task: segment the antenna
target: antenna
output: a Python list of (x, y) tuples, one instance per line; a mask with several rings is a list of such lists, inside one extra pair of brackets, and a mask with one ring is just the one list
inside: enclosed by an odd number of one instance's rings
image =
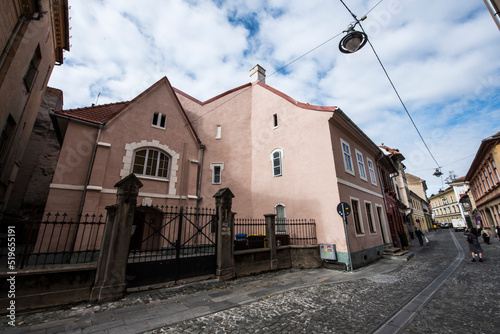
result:
[(96, 101), (94, 104), (95, 105), (97, 105), (99, 97), (100, 97), (101, 93), (99, 92), (97, 96)]

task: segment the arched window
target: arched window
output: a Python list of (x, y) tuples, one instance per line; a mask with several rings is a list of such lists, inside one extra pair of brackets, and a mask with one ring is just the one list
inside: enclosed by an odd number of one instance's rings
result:
[(163, 178), (168, 178), (169, 174), (170, 161), (170, 157), (166, 154), (161, 151), (153, 149), (148, 148), (146, 149), (142, 149), (135, 152), (133, 163), (133, 173), (139, 175), (149, 176)]
[(282, 176), (283, 171), (282, 164), (283, 153), (282, 149), (275, 149), (271, 154), (271, 158), (273, 170), (273, 177)]

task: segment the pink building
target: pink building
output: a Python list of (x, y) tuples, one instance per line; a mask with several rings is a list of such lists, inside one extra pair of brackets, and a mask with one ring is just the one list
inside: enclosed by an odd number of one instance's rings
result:
[(202, 102), (172, 87), (165, 77), (131, 101), (56, 112), (51, 115), (63, 145), (46, 206), (46, 212), (65, 211), (72, 216), (81, 213), (105, 213), (105, 207), (115, 203), (117, 193), (114, 184), (134, 172), (144, 185), (140, 190), (139, 201), (143, 205), (180, 205), (213, 207), (213, 195), (221, 188), (229, 188), (235, 196), (232, 206), (237, 218), (261, 218), (263, 214), (276, 213), (279, 218), (301, 218), (316, 219), (318, 243), (335, 244), (338, 262), (348, 263), (347, 242), (342, 218), (335, 209), (341, 201), (351, 204), (352, 212), (348, 217), (349, 244), (355, 268), (382, 257), (385, 243), (393, 244), (386, 219), (386, 212), (377, 163), (383, 156), (379, 148), (337, 107), (315, 106), (300, 102), (265, 84), (265, 70), (258, 65), (251, 70), (251, 82)]

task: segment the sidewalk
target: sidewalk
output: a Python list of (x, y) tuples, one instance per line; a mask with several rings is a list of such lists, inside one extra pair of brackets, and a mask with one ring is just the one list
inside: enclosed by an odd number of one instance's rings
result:
[[(151, 331), (164, 326), (214, 313), (288, 291), (317, 285), (339, 283), (368, 277), (389, 272), (403, 265), (406, 261), (382, 259), (375, 263), (351, 272), (322, 269), (303, 270), (293, 269), (273, 272), (242, 278), (229, 282), (220, 282), (214, 279), (177, 287), (131, 293), (122, 299), (117, 301), (99, 304), (81, 304), (71, 307), (45, 310), (16, 317), (17, 327), (7, 326), (5, 317), (0, 326), (0, 333), (117, 333), (124, 334)], [(415, 238), (409, 249), (409, 253), (419, 252), (422, 248)], [(434, 233), (425, 234), (432, 241)]]

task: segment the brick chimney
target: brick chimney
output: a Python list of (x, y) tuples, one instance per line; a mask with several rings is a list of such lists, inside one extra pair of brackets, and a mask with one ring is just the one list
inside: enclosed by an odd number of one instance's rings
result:
[(257, 64), (257, 65), (253, 67), (250, 71), (251, 84), (252, 83), (254, 83), (258, 81), (265, 83), (265, 79), (266, 77), (265, 73), (265, 69), (261, 67), (261, 66)]

